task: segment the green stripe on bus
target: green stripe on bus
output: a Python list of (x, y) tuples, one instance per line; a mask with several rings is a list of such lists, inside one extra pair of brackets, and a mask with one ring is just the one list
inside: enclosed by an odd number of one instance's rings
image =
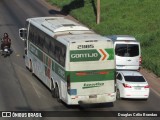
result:
[[(75, 62), (90, 61), (98, 61), (102, 58), (100, 57), (104, 57), (105, 60), (105, 55), (106, 57), (108, 52), (109, 57), (106, 59), (109, 60), (114, 60), (114, 49), (104, 49), (104, 52), (103, 49), (99, 49), (101, 50), (99, 51), (97, 49), (93, 49), (91, 50), (71, 50), (70, 53), (70, 60), (71, 62)], [(100, 52), (101, 52), (101, 54), (99, 53)]]
[(114, 60), (114, 49), (105, 49), (105, 50), (109, 55), (108, 61), (109, 60)]
[(74, 72), (70, 72), (70, 81), (73, 82), (86, 82), (95, 81), (99, 81), (114, 80), (115, 78), (115, 70), (96, 70), (92, 71), (81, 71), (77, 72), (79, 71)]

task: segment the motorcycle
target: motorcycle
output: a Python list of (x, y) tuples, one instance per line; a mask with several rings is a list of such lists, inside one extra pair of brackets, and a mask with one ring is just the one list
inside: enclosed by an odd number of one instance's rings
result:
[(10, 56), (11, 52), (11, 51), (8, 46), (4, 46), (4, 48), (2, 52), (2, 55), (4, 55), (4, 57)]

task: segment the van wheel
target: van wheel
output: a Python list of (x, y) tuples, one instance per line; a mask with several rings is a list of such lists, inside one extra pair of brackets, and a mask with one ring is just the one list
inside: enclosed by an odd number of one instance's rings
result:
[(117, 100), (121, 100), (120, 93), (120, 92), (117, 88), (117, 92), (116, 96)]
[(58, 86), (56, 84), (55, 91), (55, 97), (56, 97), (58, 102), (61, 103), (61, 99), (60, 98)]

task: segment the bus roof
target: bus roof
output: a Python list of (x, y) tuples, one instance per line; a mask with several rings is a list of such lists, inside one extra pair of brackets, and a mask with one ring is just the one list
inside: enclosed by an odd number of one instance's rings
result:
[(83, 34), (74, 34), (70, 35), (60, 36), (60, 39), (63, 39), (68, 41), (69, 42), (73, 43), (78, 42), (83, 42), (81, 41), (86, 42), (90, 42), (103, 41), (107, 41), (105, 40), (111, 41), (111, 40), (104, 37), (100, 35), (93, 33), (95, 34), (90, 33), (86, 33), (86, 34), (81, 35)]
[(70, 31), (74, 30), (72, 31), (81, 30), (88, 30), (90, 29), (82, 25), (71, 20), (67, 19), (63, 17), (37, 17), (35, 18), (31, 18), (27, 19), (30, 20), (33, 24), (35, 23), (40, 25), (41, 26), (42, 26), (47, 29), (53, 32), (53, 33), (66, 31)]
[(30, 18), (26, 20), (29, 22), (52, 37), (57, 39), (59, 41), (65, 44), (74, 42), (83, 41), (89, 41), (102, 40), (106, 40), (111, 41), (110, 39), (97, 34), (93, 32), (93, 31), (79, 23), (75, 22), (64, 17), (38, 17), (34, 18)]

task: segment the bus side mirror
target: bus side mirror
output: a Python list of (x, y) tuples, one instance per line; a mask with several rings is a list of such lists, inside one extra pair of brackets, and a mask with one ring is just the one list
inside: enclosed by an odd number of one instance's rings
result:
[(19, 35), (20, 39), (24, 41), (25, 39), (26, 41), (27, 35), (27, 29), (26, 28), (23, 28), (19, 29)]

